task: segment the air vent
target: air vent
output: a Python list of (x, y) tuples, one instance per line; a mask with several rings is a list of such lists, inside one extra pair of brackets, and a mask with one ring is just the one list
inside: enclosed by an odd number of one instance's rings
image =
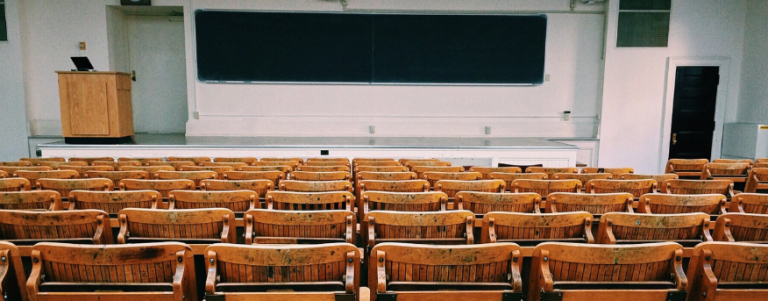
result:
[(668, 42), (670, 19), (671, 0), (621, 0), (619, 6), (619, 19), (618, 26), (617, 47), (668, 47)]

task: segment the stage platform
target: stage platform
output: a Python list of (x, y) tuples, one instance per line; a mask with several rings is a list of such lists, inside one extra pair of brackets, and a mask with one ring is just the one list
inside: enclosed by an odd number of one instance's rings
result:
[(562, 167), (575, 166), (578, 147), (569, 144), (534, 138), (452, 138), (436, 137), (432, 138), (360, 137), (306, 137), (186, 137), (182, 134), (137, 134), (133, 143), (102, 145), (66, 144), (62, 141), (38, 145), (43, 157), (157, 157), (180, 156), (237, 157), (346, 157), (350, 158), (361, 157), (426, 158), (440, 158), (458, 165), (494, 166), (500, 163), (521, 165), (538, 164), (553, 167)]

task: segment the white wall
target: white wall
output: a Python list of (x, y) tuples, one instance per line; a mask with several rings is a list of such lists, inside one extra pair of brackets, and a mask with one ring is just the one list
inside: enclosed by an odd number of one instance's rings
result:
[(602, 108), (599, 160), (600, 166), (631, 166), (639, 173), (652, 173), (663, 172), (659, 165), (668, 158), (662, 158), (660, 149), (667, 146), (668, 141), (662, 141), (662, 117), (666, 87), (667, 60), (671, 57), (700, 58), (724, 58), (729, 61), (730, 71), (726, 75), (721, 67), (721, 82), (725, 83), (718, 88), (728, 90), (722, 113), (726, 122), (736, 120), (738, 92), (740, 86), (742, 54), (746, 9), (746, 0), (721, 1), (717, 0), (673, 0), (672, 5), (669, 44), (668, 48), (615, 48), (618, 19), (618, 1), (610, 1)]
[(762, 0), (748, 0), (747, 5), (746, 26), (744, 48), (744, 62), (748, 62), (743, 65), (739, 110), (738, 118), (739, 122), (760, 123), (768, 123), (768, 1)]
[[(227, 84), (197, 82), (192, 76), (188, 84), (195, 89), (190, 98), (190, 111), (199, 111), (200, 119), (191, 118), (187, 125), (187, 136), (371, 136), (369, 126), (376, 126), (375, 136), (485, 136), (485, 126), (492, 126), (492, 136), (505, 137), (521, 136), (532, 137), (595, 137), (599, 110), (600, 76), (604, 16), (600, 14), (568, 14), (569, 1), (435, 1), (363, 1), (351, 0), (348, 9), (359, 11), (412, 11), (486, 12), (505, 13), (540, 11), (549, 12), (545, 72), (551, 75), (551, 81), (535, 87), (439, 86), (317, 85)], [(308, 1), (229, 1), (193, 0), (191, 9), (292, 10), (330, 11), (341, 10), (340, 2)], [(193, 65), (188, 72), (195, 74), (194, 47), (188, 54)], [(572, 111), (572, 121), (562, 121), (562, 111)], [(580, 5), (580, 10), (602, 11), (602, 5), (587, 7)]]
[(19, 21), (19, 13), (18, 0), (5, 0), (5, 10), (8, 35), (8, 41), (0, 42), (0, 79), (0, 120), (2, 124), (0, 128), (0, 161), (14, 161), (20, 158), (29, 156), (27, 141), (27, 127), (25, 109), (23, 82), (22, 48), (21, 31)]

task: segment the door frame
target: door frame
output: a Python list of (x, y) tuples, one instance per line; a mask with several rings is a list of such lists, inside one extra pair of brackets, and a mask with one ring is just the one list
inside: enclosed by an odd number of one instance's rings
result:
[(730, 75), (730, 58), (726, 57), (668, 57), (667, 62), (665, 93), (662, 111), (661, 136), (659, 166), (660, 173), (665, 170), (667, 161), (669, 154), (669, 146), (671, 138), (671, 130), (677, 67), (719, 67), (720, 82), (717, 89), (715, 119), (716, 124), (713, 136), (711, 156), (710, 160), (721, 157), (722, 138), (728, 91), (728, 83)]

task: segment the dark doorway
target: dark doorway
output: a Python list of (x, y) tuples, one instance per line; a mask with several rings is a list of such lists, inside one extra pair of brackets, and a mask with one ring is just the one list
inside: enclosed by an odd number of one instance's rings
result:
[(710, 159), (715, 125), (716, 95), (719, 82), (719, 67), (677, 67), (674, 95), (669, 158), (677, 158), (686, 159), (703, 158)]

